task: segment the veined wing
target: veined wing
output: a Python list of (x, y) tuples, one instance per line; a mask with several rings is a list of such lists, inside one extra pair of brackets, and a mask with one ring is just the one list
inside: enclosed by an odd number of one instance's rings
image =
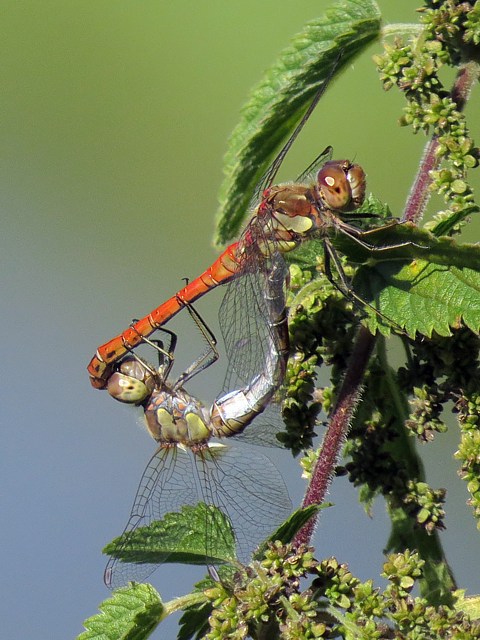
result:
[(195, 461), (201, 482), (201, 498), (207, 504), (212, 504), (219, 508), (228, 518), (235, 534), (238, 559), (242, 562), (248, 562), (254, 549), (266, 538), (287, 518), (291, 511), (291, 502), (282, 476), (270, 460), (257, 449), (243, 445), (237, 446), (214, 446), (203, 452), (202, 457), (196, 456)]
[(276, 249), (271, 239), (266, 239), (268, 232), (258, 223), (254, 226), (258, 242), (264, 244), (263, 253), (257, 247), (249, 245), (245, 250), (244, 266), (241, 276), (229, 283), (219, 312), (219, 320), (224, 340), (228, 363), (228, 369), (222, 393), (247, 386), (257, 376), (273, 364), (272, 360), (280, 351), (284, 350), (288, 335), (278, 324), (284, 319), (285, 305), (285, 292), (288, 270), (281, 254)]
[[(151, 459), (141, 479), (129, 520), (105, 571), (105, 583), (112, 588), (120, 587), (130, 580), (143, 581), (162, 563), (169, 560), (170, 553), (162, 554), (161, 533), (156, 540), (153, 533), (146, 539), (145, 546), (146, 558), (156, 541), (159, 550), (155, 563), (123, 562), (117, 556), (128, 558), (131, 552), (142, 551), (138, 538), (134, 540), (140, 529), (164, 518), (166, 514), (180, 512), (185, 505), (206, 504), (204, 549), (205, 565), (210, 557), (215, 557), (215, 546), (222, 531), (227, 538), (233, 530), (236, 539), (238, 559), (247, 561), (255, 547), (275, 529), (289, 514), (291, 505), (287, 490), (280, 474), (267, 457), (246, 447), (233, 448), (213, 444), (194, 451), (177, 447), (162, 447)], [(183, 527), (175, 522), (175, 537), (179, 540), (188, 540), (192, 528), (187, 522)], [(216, 510), (210, 510), (211, 505), (220, 510), (231, 526), (225, 530)]]
[[(124, 562), (115, 556), (124, 556), (134, 548), (138, 548), (138, 541), (134, 541), (134, 534), (139, 528), (150, 525), (153, 521), (162, 519), (167, 513), (180, 511), (181, 506), (194, 504), (198, 502), (197, 489), (190, 459), (186, 452), (174, 445), (161, 447), (150, 460), (141, 478), (129, 519), (122, 535), (118, 540), (118, 546), (108, 562), (104, 577), (106, 585), (113, 589), (125, 584), (130, 580), (142, 582), (157, 568), (158, 564), (141, 564), (134, 562)], [(167, 555), (163, 561), (167, 561)]]

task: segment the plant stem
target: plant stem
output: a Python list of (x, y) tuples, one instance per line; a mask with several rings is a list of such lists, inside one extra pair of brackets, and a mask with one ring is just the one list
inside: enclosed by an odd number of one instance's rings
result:
[(430, 140), (426, 145), (421, 162), (407, 200), (402, 218), (402, 221), (409, 221), (417, 223), (423, 215), (429, 200), (431, 193), (429, 188), (432, 182), (430, 171), (434, 170), (438, 165), (438, 159), (436, 152), (439, 145), (436, 135)]
[[(313, 504), (321, 504), (324, 500), (331, 480), (333, 476), (334, 467), (339, 457), (342, 446), (350, 426), (350, 422), (359, 398), (366, 369), (375, 344), (375, 338), (365, 327), (360, 327), (350, 359), (349, 365), (338, 396), (322, 446), (321, 452), (314, 468), (311, 479), (304, 498), (302, 506), (306, 507)], [(293, 544), (309, 544), (315, 526), (316, 518), (312, 517), (308, 522), (298, 533)]]
[[(437, 150), (439, 146), (437, 136), (433, 135), (431, 139), (427, 142), (422, 159), (404, 209), (402, 220), (417, 223), (422, 217), (429, 200), (431, 193), (430, 186), (432, 182), (430, 172), (438, 167), (441, 160), (437, 154)], [(473, 86), (477, 82), (479, 75), (479, 65), (474, 62), (469, 62), (459, 68), (456, 79), (451, 92), (451, 98), (455, 103), (458, 111), (463, 111)]]
[(203, 592), (193, 592), (173, 599), (165, 603), (164, 604), (164, 611), (162, 615), (161, 620), (178, 611), (184, 610), (187, 607), (208, 602), (208, 600)]

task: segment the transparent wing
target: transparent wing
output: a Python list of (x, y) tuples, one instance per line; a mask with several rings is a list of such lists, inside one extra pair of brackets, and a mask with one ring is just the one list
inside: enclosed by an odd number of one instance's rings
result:
[[(220, 320), (231, 368), (237, 374), (240, 384), (247, 384), (258, 371), (262, 364), (265, 354), (261, 349), (255, 357), (254, 349), (244, 345), (257, 343), (261, 347), (265, 342), (266, 326), (260, 326), (259, 318), (269, 318), (272, 309), (262, 300), (270, 267), (270, 260), (276, 253), (274, 238), (275, 234), (263, 217), (261, 221), (255, 214), (241, 237), (238, 248), (243, 254), (238, 256), (241, 266), (242, 275), (229, 285), (220, 314)], [(287, 154), (313, 112), (328, 86), (341, 60), (341, 53), (333, 65), (329, 75), (324, 81), (289, 138), (258, 183), (248, 209), (254, 213), (258, 204), (262, 199), (264, 190), (272, 185)], [(317, 167), (331, 157), (332, 149), (328, 146), (301, 175), (299, 181), (308, 176)], [(232, 389), (227, 377), (225, 390)]]
[(327, 146), (325, 150), (321, 152), (301, 174), (297, 177), (296, 182), (303, 183), (309, 181), (310, 177), (318, 171), (320, 167), (332, 158), (333, 150), (332, 146)]
[[(259, 201), (264, 190), (272, 185), (285, 158), (290, 149), (312, 114), (323, 95), (327, 89), (329, 84), (335, 73), (341, 61), (342, 53), (340, 53), (332, 67), (330, 73), (325, 79), (316, 93), (304, 114), (285, 144), (280, 151), (262, 177), (255, 189), (253, 200), (254, 202)], [(306, 175), (308, 170), (301, 175)]]
[[(329, 75), (315, 96), (292, 134), (259, 182), (249, 208), (254, 215), (243, 234), (238, 244), (237, 262), (241, 265), (238, 277), (229, 284), (219, 314), (229, 364), (229, 368), (223, 389), (224, 394), (243, 388), (270, 365), (275, 352), (271, 344), (277, 344), (279, 354), (286, 339), (275, 331), (275, 319), (282, 312), (285, 305), (284, 289), (288, 271), (275, 244), (275, 238), (280, 232), (272, 226), (273, 219), (264, 209), (261, 213), (256, 209), (263, 197), (264, 191), (272, 185), (289, 150), (310, 117), (332, 78), (341, 59), (340, 53)], [(276, 442), (275, 435), (282, 427), (278, 408), (264, 423), (265, 429), (259, 429), (259, 422), (255, 420), (255, 430), (258, 434), (257, 440), (252, 433), (252, 429), (247, 429), (249, 438), (262, 444), (272, 444)], [(299, 183), (332, 156), (332, 149), (328, 146), (299, 177)], [(276, 271), (283, 274), (281, 278), (270, 277)], [(280, 380), (271, 386), (273, 391), (281, 384)], [(269, 399), (265, 394), (265, 405)]]
[[(262, 376), (265, 384), (255, 397), (249, 396), (260, 412), (264, 413), (275, 392), (282, 383), (288, 355), (288, 329), (286, 324), (285, 293), (288, 271), (282, 256), (276, 249), (272, 233), (255, 219), (247, 230), (249, 239), (253, 233), (258, 242), (242, 245), (242, 271), (239, 277), (229, 283), (219, 313), (219, 320), (224, 340), (228, 367), (222, 391), (222, 397), (236, 391), (250, 389), (255, 380)], [(267, 420), (255, 420), (253, 430), (248, 425), (242, 437), (252, 443), (270, 446), (280, 446), (275, 435), (284, 427), (278, 405)], [(260, 255), (259, 246), (263, 249)]]
[(269, 360), (272, 356), (272, 350), (282, 350), (285, 337), (279, 334), (275, 324), (281, 318), (285, 308), (285, 292), (288, 270), (281, 254), (277, 251), (271, 237), (266, 241), (266, 232), (257, 221), (255, 228), (256, 240), (265, 247), (261, 255), (257, 247), (249, 246), (245, 251), (240, 276), (228, 284), (226, 292), (219, 311), (219, 321), (223, 336), (228, 360), (228, 370), (222, 392), (231, 391), (238, 387), (243, 387), (249, 384), (255, 376), (264, 371)]
[[(194, 505), (200, 502), (217, 507), (230, 522), (236, 539), (238, 559), (247, 561), (255, 547), (275, 529), (290, 514), (291, 504), (283, 479), (271, 461), (265, 456), (244, 446), (236, 449), (221, 445), (202, 448), (194, 452), (173, 447), (162, 448), (152, 457), (141, 479), (130, 517), (124, 531), (118, 551), (123, 555), (129, 550), (133, 532), (139, 528), (161, 519), (168, 513), (177, 512), (185, 505)], [(130, 580), (143, 581), (157, 568), (158, 564), (143, 564), (123, 562), (112, 556), (105, 569), (105, 583), (112, 588), (117, 588)], [(213, 554), (210, 536), (218, 536), (215, 519), (207, 515), (205, 545), (205, 559)], [(190, 526), (186, 525), (184, 531), (176, 531), (179, 538), (188, 535)], [(169, 556), (165, 556), (159, 563), (166, 561)], [(163, 545), (159, 539), (159, 549)]]
[(217, 507), (229, 518), (235, 534), (238, 560), (246, 563), (250, 558), (253, 550), (287, 518), (291, 511), (291, 502), (282, 476), (270, 460), (256, 449), (244, 446), (223, 446), (204, 449), (201, 456), (197, 455), (195, 459), (201, 484), (202, 500), (207, 504), (212, 504)]
[[(116, 553), (125, 554), (133, 544), (131, 534), (140, 527), (149, 525), (153, 521), (162, 519), (166, 513), (177, 512), (184, 505), (191, 505), (198, 502), (197, 489), (190, 459), (187, 454), (176, 446), (160, 448), (150, 460), (141, 478), (129, 519), (121, 537)], [(116, 588), (125, 584), (130, 580), (142, 582), (157, 568), (157, 564), (141, 564), (124, 562), (112, 556), (107, 564), (104, 577), (106, 585), (111, 588)]]

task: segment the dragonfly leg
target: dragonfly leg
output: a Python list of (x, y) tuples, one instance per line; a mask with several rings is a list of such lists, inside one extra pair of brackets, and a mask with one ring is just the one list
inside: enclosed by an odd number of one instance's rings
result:
[[(164, 381), (167, 378), (172, 368), (174, 361), (174, 354), (177, 343), (177, 335), (172, 331), (163, 327), (157, 329), (168, 335), (170, 339), (169, 345), (167, 351), (164, 347), (164, 344), (162, 340), (154, 339), (139, 335), (141, 342), (150, 346), (154, 349), (158, 356), (158, 370), (161, 371), (161, 376)], [(130, 351), (136, 359), (146, 365), (146, 366), (150, 372), (153, 368), (136, 354), (131, 348)], [(133, 320), (130, 326), (134, 329), (135, 320)], [(157, 371), (155, 375), (159, 375)]]
[[(179, 303), (187, 310), (201, 334), (207, 344), (207, 348), (178, 378), (172, 388), (174, 392), (181, 387), (189, 380), (197, 374), (205, 369), (215, 362), (220, 357), (216, 346), (217, 342), (215, 337), (200, 314), (191, 303), (178, 297)], [(139, 356), (135, 352), (131, 347), (128, 349), (132, 356), (148, 370), (153, 375), (161, 378), (164, 382), (169, 375), (174, 363), (174, 355), (178, 338), (176, 333), (162, 326), (156, 330), (162, 332), (168, 335), (170, 339), (168, 349), (165, 349), (162, 340), (152, 339), (142, 335), (136, 331), (135, 326), (136, 320), (133, 320), (130, 326), (138, 335), (140, 340), (136, 346), (143, 343), (152, 347), (158, 355), (158, 371)]]
[[(380, 246), (372, 244), (365, 240), (368, 236), (372, 236), (386, 229), (392, 228), (405, 223), (394, 220), (385, 225), (366, 230), (362, 230), (350, 224), (341, 221), (339, 224), (339, 228), (355, 242), (362, 247), (369, 251), (369, 252), (379, 254), (393, 250), (411, 246), (421, 249), (428, 249), (428, 247), (420, 245), (412, 241), (407, 240), (402, 242)], [(366, 218), (368, 214), (360, 216)], [(405, 259), (404, 257), (399, 259)]]
[[(336, 250), (330, 242), (328, 238), (324, 238), (323, 242), (324, 246), (324, 264), (325, 274), (327, 278), (338, 291), (354, 303), (356, 307), (363, 311), (367, 307), (386, 322), (388, 326), (393, 326), (396, 330), (405, 335), (405, 331), (396, 323), (390, 319), (368, 302), (355, 293), (350, 281), (346, 275)], [(339, 280), (334, 278), (331, 267), (332, 261), (338, 274)]]
[(213, 565), (207, 565), (207, 569), (210, 576), (212, 580), (218, 583), (222, 583), (219, 575), (216, 569)]
[(184, 300), (180, 300), (190, 315), (201, 334), (207, 345), (205, 350), (178, 378), (173, 386), (174, 391), (180, 388), (189, 380), (193, 377), (213, 364), (219, 357), (219, 353), (216, 346), (217, 340), (205, 321), (200, 314), (194, 307), (192, 303)]

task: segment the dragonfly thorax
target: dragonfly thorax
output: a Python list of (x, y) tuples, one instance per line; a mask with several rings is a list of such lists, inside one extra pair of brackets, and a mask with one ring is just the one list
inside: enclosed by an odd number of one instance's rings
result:
[[(280, 185), (271, 188), (268, 193), (267, 202), (276, 213), (280, 213), (291, 218), (308, 218), (311, 207), (311, 203), (307, 196), (308, 188), (301, 184), (288, 184)], [(308, 231), (309, 225), (304, 223), (306, 227), (303, 231)]]
[(287, 183), (271, 187), (266, 193), (266, 197), (260, 206), (257, 215), (261, 218), (262, 214), (267, 218), (272, 217), (274, 235), (277, 239), (277, 232), (282, 232), (282, 228), (287, 232), (292, 231), (301, 234), (305, 234), (311, 229), (313, 224), (311, 211), (312, 203), (308, 196), (309, 188), (301, 184), (293, 184)]
[(147, 428), (150, 434), (159, 443), (176, 443), (191, 446), (195, 444), (205, 443), (212, 435), (210, 425), (209, 412), (201, 402), (191, 396), (183, 389), (178, 389), (173, 395), (169, 389), (155, 391), (152, 395), (145, 410), (145, 419)]
[(303, 185), (286, 183), (270, 187), (264, 193), (264, 198), (258, 209), (256, 214), (264, 229), (266, 245), (270, 239), (275, 241), (277, 249), (282, 252), (287, 252), (296, 248), (304, 238), (313, 228), (315, 215), (312, 209), (312, 202), (307, 196), (309, 189)]

